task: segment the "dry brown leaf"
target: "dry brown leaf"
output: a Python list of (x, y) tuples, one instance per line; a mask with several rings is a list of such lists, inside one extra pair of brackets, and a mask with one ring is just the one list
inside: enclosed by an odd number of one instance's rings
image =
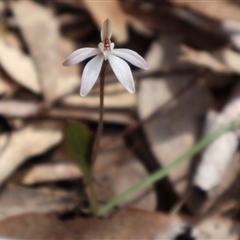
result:
[[(92, 121), (99, 121), (99, 115), (98, 111), (92, 111), (88, 109), (81, 110), (77, 109), (56, 108), (52, 108), (44, 113), (44, 116), (48, 117), (64, 119), (70, 119), (68, 118), (74, 119), (78, 119)], [(132, 117), (131, 117), (129, 113), (121, 112), (123, 113), (115, 112), (107, 112), (107, 110), (104, 114), (104, 122), (115, 123), (123, 124), (128, 125), (137, 123), (136, 122), (136, 120)]]
[(154, 33), (151, 29), (146, 26), (142, 20), (141, 18), (141, 20), (137, 18), (132, 16), (133, 15), (127, 15), (127, 19), (129, 24), (131, 24), (131, 25), (136, 31), (145, 36), (152, 37), (153, 37)]
[[(97, 199), (101, 202), (105, 202), (123, 192), (140, 181), (148, 176), (147, 170), (144, 167), (132, 154), (125, 146), (124, 148), (124, 143), (122, 139), (114, 139), (110, 149), (102, 153), (100, 153), (97, 159), (95, 167), (95, 179), (96, 185)], [(157, 202), (156, 197), (156, 193), (152, 187), (148, 187), (147, 189), (141, 190), (134, 194), (133, 194), (126, 199), (121, 202), (121, 207), (129, 204), (133, 204), (144, 209), (151, 210), (155, 210)], [(103, 142), (108, 141), (112, 136), (103, 138)]]
[(240, 33), (240, 20), (236, 21), (237, 20), (227, 19), (221, 22), (221, 26), (224, 32), (228, 33), (229, 34), (233, 34)]
[(203, 67), (209, 68), (213, 71), (221, 73), (235, 73), (239, 74), (240, 72), (239, 68), (240, 58), (240, 54), (231, 50), (227, 49), (222, 49), (218, 51), (210, 53), (206, 51), (197, 51), (193, 49), (186, 46), (182, 46), (181, 49), (184, 55), (180, 56), (179, 59), (180, 61), (187, 62)]
[(22, 117), (20, 118), (29, 117), (35, 115), (39, 111), (40, 107), (40, 104), (36, 102), (32, 102), (12, 100), (0, 100), (0, 114), (1, 114), (7, 117)]
[(23, 44), (20, 39), (18, 34), (15, 32), (9, 32), (11, 31), (7, 32), (4, 35), (4, 41), (5, 41), (7, 45), (11, 46), (12, 48), (19, 49), (21, 52), (21, 48), (22, 50), (24, 46), (23, 45)]
[[(171, 102), (167, 109), (165, 108), (164, 112), (159, 112), (146, 122), (143, 127), (152, 150), (162, 167), (166, 166), (184, 153), (192, 147), (196, 139), (200, 118), (211, 104), (211, 98), (207, 90), (198, 84), (190, 87), (191, 83), (196, 79), (196, 75), (184, 73), (180, 74), (176, 74), (172, 73), (161, 77), (149, 78), (145, 78), (140, 81), (138, 95), (138, 110), (141, 120), (145, 120), (171, 100), (175, 94), (188, 86), (188, 90), (182, 93), (181, 98)], [(168, 42), (164, 40), (164, 44), (167, 48), (162, 47), (163, 43), (155, 42), (151, 47), (146, 57), (146, 61), (150, 63), (150, 67), (160, 68), (164, 66), (172, 66), (177, 64), (175, 57), (179, 54), (177, 44), (172, 41)], [(185, 162), (179, 166), (169, 174), (170, 180), (176, 192), (181, 195), (185, 192), (188, 182), (188, 176), (191, 163)], [(171, 53), (168, 57), (166, 53)], [(153, 59), (157, 59), (156, 63)]]
[(7, 83), (0, 78), (0, 96), (8, 97), (12, 95), (13, 94), (13, 90), (10, 85), (10, 84)]
[[(216, 139), (206, 147), (202, 154), (201, 160), (198, 166), (194, 179), (194, 184), (198, 187), (210, 194), (221, 183), (229, 168), (228, 168), (237, 150), (239, 141), (238, 130), (234, 129), (226, 132)], [(217, 113), (212, 111), (208, 113), (205, 125), (205, 135), (217, 129), (222, 125), (227, 123), (237, 118), (240, 114), (240, 83), (235, 88), (232, 98), (228, 101), (224, 107), (221, 112)]]
[[(91, 218), (77, 218), (73, 220), (63, 221), (57, 219), (56, 215), (48, 214), (47, 215), (31, 214), (24, 215), (8, 219), (1, 221), (0, 228), (0, 234), (13, 238), (30, 239), (157, 239), (157, 235), (166, 231), (171, 232), (167, 230), (171, 223), (170, 218), (163, 214), (159, 214), (132, 209), (129, 209), (109, 219), (102, 219), (102, 220)], [(177, 218), (174, 218), (174, 222), (177, 226), (181, 220)], [(181, 224), (185, 226), (187, 224)]]
[(182, 6), (186, 6), (197, 13), (201, 14), (201, 15), (209, 17), (218, 20), (225, 20), (229, 19), (240, 20), (240, 6), (236, 3), (233, 1), (180, 1), (170, 0), (175, 4), (177, 4)]
[(6, 98), (7, 98), (11, 97), (14, 93), (16, 89), (16, 86), (15, 85), (8, 82), (8, 77), (3, 73), (1, 69), (0, 70), (0, 93), (1, 97)]
[[(45, 213), (54, 212), (63, 213), (66, 211), (70, 211), (74, 209), (78, 201), (79, 197), (74, 193), (57, 190), (53, 191), (49, 190), (36, 190), (17, 186), (11, 185), (6, 187), (1, 191), (0, 202), (1, 207), (0, 210), (0, 220), (19, 215), (29, 213)], [(2, 234), (1, 230), (0, 234)]]
[[(5, 146), (0, 153), (0, 185), (2, 185), (7, 178), (23, 163), (29, 158), (36, 155), (43, 153), (60, 142), (62, 138), (62, 134), (60, 129), (58, 125), (53, 123), (42, 122), (37, 125), (28, 125), (21, 129), (13, 132), (9, 135), (9, 139)], [(4, 133), (1, 137), (6, 138)]]
[[(136, 95), (132, 94), (130, 94), (127, 92), (123, 92), (121, 93), (116, 93), (112, 95), (109, 95), (105, 94), (104, 101), (104, 107), (107, 109), (115, 109), (132, 108), (136, 106)], [(83, 98), (79, 95), (72, 95), (65, 97), (61, 102), (63, 105), (68, 106), (81, 107), (94, 108), (98, 108), (99, 106), (99, 96), (95, 95), (96, 96), (90, 96), (87, 98)]]
[(229, 165), (228, 170), (224, 176), (217, 190), (215, 191), (213, 196), (210, 195), (210, 203), (206, 203), (206, 207), (202, 210), (208, 211), (215, 212), (218, 214), (223, 214), (226, 216), (232, 217), (237, 215), (239, 203), (240, 189), (239, 190), (240, 176), (240, 166), (239, 162), (240, 158), (239, 153), (237, 153), (232, 160)]
[(69, 180), (77, 179), (82, 177), (82, 173), (80, 169), (74, 164), (66, 163), (60, 163), (52, 164), (48, 163), (50, 164), (41, 164), (33, 166), (32, 168), (27, 171), (22, 180), (22, 184), (30, 185), (35, 184), (46, 182), (54, 181)]
[(92, 1), (84, 0), (83, 2), (95, 21), (99, 29), (101, 29), (103, 23), (107, 18), (112, 21), (113, 31), (113, 35), (116, 42), (116, 43), (121, 44), (126, 43), (128, 40), (127, 25), (127, 17), (126, 15), (121, 8), (119, 1), (107, 1), (109, 2), (101, 1)]
[[(76, 88), (80, 86), (81, 79), (81, 75), (79, 72), (79, 68), (81, 72), (81, 70), (79, 67), (79, 65), (75, 65), (70, 67), (63, 67), (62, 64), (62, 59), (65, 60), (69, 55), (71, 53), (76, 50), (76, 49), (72, 42), (67, 39), (63, 38), (61, 38), (60, 40), (59, 38), (60, 46), (60, 50), (61, 54), (58, 57), (60, 58), (58, 62), (57, 63), (61, 62), (61, 66), (59, 68), (59, 73), (58, 77), (59, 77), (58, 81), (56, 83), (59, 85), (56, 90), (56, 97), (60, 97), (70, 93), (73, 92)], [(49, 93), (50, 95), (50, 89), (49, 91), (48, 89)]]
[(159, 40), (153, 42), (150, 46), (148, 53), (147, 53), (145, 58), (148, 64), (150, 69), (152, 70), (157, 69), (155, 70), (164, 69), (170, 69), (169, 73), (171, 69), (178, 69), (184, 71), (184, 69), (188, 69), (192, 67), (188, 62), (180, 61), (181, 55), (182, 57), (181, 43), (181, 39), (178, 35), (170, 36), (166, 35), (162, 35), (159, 39)]
[(216, 57), (233, 72), (239, 74), (240, 74), (240, 54), (229, 49), (224, 49), (220, 51), (216, 53), (215, 52)]
[(28, 56), (18, 49), (10, 46), (5, 43), (3, 39), (0, 39), (0, 61), (2, 66), (9, 75), (16, 81), (20, 84), (32, 91), (36, 93), (40, 93), (41, 91), (40, 86), (38, 80), (37, 72), (33, 60)]
[[(166, 166), (184, 153), (192, 147), (196, 139), (200, 118), (211, 104), (211, 98), (206, 89), (197, 84), (189, 89), (174, 103), (163, 113), (160, 112), (144, 124), (144, 129), (151, 148), (162, 167)], [(141, 79), (138, 97), (138, 110), (140, 116), (143, 120), (151, 115), (155, 111), (165, 104), (175, 93), (189, 84), (193, 78), (193, 76), (185, 74), (181, 75), (175, 75), (158, 78), (149, 78), (142, 80)], [(188, 172), (191, 163), (189, 161), (180, 165), (169, 174), (170, 179), (173, 184), (175, 189), (181, 196), (184, 192), (188, 182)]]
[[(236, 208), (239, 196), (239, 190), (238, 186), (239, 180), (239, 157), (237, 153), (238, 141), (238, 129), (233, 129), (224, 133), (218, 138), (206, 147), (202, 154), (201, 158), (197, 167), (193, 181), (194, 185), (206, 192), (206, 196), (209, 198), (204, 198), (202, 194), (200, 198), (192, 194), (190, 198), (187, 201), (187, 206), (196, 214), (204, 214), (210, 211), (216, 213), (224, 211), (229, 205), (233, 206), (234, 202)], [(240, 92), (240, 85), (238, 84), (235, 88), (231, 98), (224, 107), (221, 112), (209, 111), (207, 117), (205, 124), (205, 134), (238, 117), (240, 112), (240, 100), (239, 96)]]
[(144, 35), (148, 36), (152, 36), (154, 34), (153, 33), (149, 28), (144, 25), (144, 23), (137, 18), (127, 14), (122, 10), (120, 3), (121, 2), (117, 0), (108, 2), (100, 1), (90, 1), (86, 0), (82, 2), (84, 2), (85, 6), (92, 16), (98, 26), (99, 30), (100, 28), (101, 30), (102, 24), (108, 17), (111, 21), (113, 26), (113, 33), (114, 41), (118, 44), (122, 44), (126, 43), (129, 39), (128, 33), (127, 30), (127, 25), (130, 24), (135, 30)]
[(239, 51), (240, 51), (240, 20), (236, 21), (237, 20), (233, 20), (229, 19), (231, 20), (226, 20), (221, 22), (221, 26), (224, 32), (228, 34), (229, 36), (230, 41), (235, 48)]
[(151, 45), (147, 55), (146, 58), (147, 63), (148, 63), (150, 69), (157, 69), (163, 66), (163, 61), (164, 63), (165, 58), (164, 58), (166, 54), (164, 53), (167, 51), (166, 49), (160, 41), (154, 41)]
[(77, 65), (67, 69), (63, 67), (62, 63), (68, 54), (72, 52), (73, 48), (71, 44), (61, 41), (58, 24), (57, 20), (50, 10), (35, 2), (29, 1), (21, 1), (19, 2), (11, 2), (12, 9), (15, 16), (32, 55), (35, 61), (40, 83), (46, 100), (48, 104), (61, 97), (61, 96), (73, 91), (79, 84), (79, 76), (77, 72)]
[[(118, 81), (116, 81), (116, 76), (114, 74), (110, 74), (112, 75), (106, 76), (106, 83), (108, 80), (108, 83), (104, 85), (104, 93), (107, 95), (115, 94), (125, 92), (125, 89), (124, 89), (122, 84)], [(90, 94), (98, 94), (99, 96), (100, 90), (100, 85), (97, 83), (93, 88)], [(111, 83), (109, 83), (110, 80)]]
[[(188, 195), (188, 197), (186, 200), (186, 204), (189, 210), (194, 214), (203, 216), (207, 214), (223, 214), (227, 216), (233, 217), (236, 213), (235, 212), (238, 207), (238, 203), (240, 194), (239, 183), (240, 177), (239, 173), (240, 168), (239, 161), (239, 155), (235, 154), (233, 158), (229, 163), (227, 169), (217, 187), (203, 195), (201, 191), (196, 188), (192, 188), (192, 193)], [(208, 176), (207, 175), (205, 181), (209, 181)], [(210, 172), (212, 171), (210, 168)]]
[(239, 51), (240, 51), (240, 34), (234, 34), (230, 36), (230, 40), (233, 46)]
[(5, 134), (1, 134), (0, 137), (0, 152), (2, 152), (6, 146), (8, 142), (9, 139), (9, 135)]
[(197, 239), (224, 239), (228, 239), (237, 240), (239, 237), (240, 231), (240, 227), (239, 223), (227, 218), (223, 218), (219, 216), (213, 216), (203, 220), (196, 224), (195, 223), (195, 227), (194, 232), (195, 230)]
[[(229, 165), (233, 158), (238, 146), (238, 137), (236, 132), (232, 131), (227, 131), (219, 137), (206, 147), (202, 154), (201, 161), (198, 166), (195, 174), (194, 181), (194, 185), (198, 187), (204, 191), (209, 192), (209, 194), (216, 189), (223, 179), (223, 176), (225, 176), (228, 169)], [(207, 118), (206, 125), (211, 125), (206, 132), (207, 134), (224, 124), (229, 122), (229, 117), (224, 115), (224, 111), (223, 113), (218, 115), (216, 113), (214, 119)]]
[(0, 15), (5, 9), (5, 4), (2, 0), (2, 2), (0, 2)]
[(5, 236), (23, 239), (179, 239), (226, 239), (237, 240), (240, 233), (240, 224), (239, 222), (217, 216), (210, 217), (201, 221), (197, 221), (193, 218), (189, 218), (182, 216), (170, 216), (162, 213), (158, 213), (131, 208), (125, 210), (108, 219), (80, 218), (64, 221), (57, 219), (56, 215), (50, 214), (27, 214), (1, 221), (0, 228), (0, 233)]
[(182, 49), (183, 55), (179, 57), (179, 60), (185, 62), (191, 63), (196, 65), (199, 66), (209, 68), (214, 71), (216, 72), (225, 73), (231, 73), (231, 68), (222, 62), (213, 55), (210, 53), (206, 51), (197, 51), (193, 49), (186, 46), (182, 46), (181, 51)]

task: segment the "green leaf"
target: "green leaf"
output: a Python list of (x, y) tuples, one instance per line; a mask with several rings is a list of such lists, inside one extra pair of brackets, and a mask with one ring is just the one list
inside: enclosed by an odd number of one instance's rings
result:
[(89, 165), (87, 162), (86, 156), (87, 154), (88, 148), (90, 141), (90, 133), (88, 129), (84, 124), (78, 123), (72, 123), (66, 127), (64, 134), (65, 138), (65, 146), (67, 151), (70, 155), (70, 156), (74, 158), (79, 166), (83, 172), (85, 176), (88, 175), (89, 171)]

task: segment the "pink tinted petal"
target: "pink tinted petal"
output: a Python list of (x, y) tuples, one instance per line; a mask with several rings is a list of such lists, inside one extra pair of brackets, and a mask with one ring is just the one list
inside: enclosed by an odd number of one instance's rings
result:
[(108, 19), (106, 19), (103, 24), (101, 31), (101, 38), (102, 42), (106, 39), (110, 39), (112, 35), (112, 28), (111, 21)]
[(138, 67), (144, 69), (149, 69), (149, 67), (147, 63), (139, 54), (134, 51), (127, 49), (113, 49), (112, 51), (112, 55), (113, 54), (124, 59), (125, 60)]
[(126, 62), (119, 58), (113, 55), (109, 55), (108, 59), (111, 66), (117, 78), (125, 88), (125, 89), (131, 93), (134, 93), (135, 91), (134, 82), (132, 74), (130, 68)]
[(64, 66), (68, 66), (79, 63), (80, 62), (88, 58), (98, 54), (100, 53), (100, 50), (96, 48), (81, 48), (75, 51), (64, 61), (62, 65)]
[(82, 96), (86, 96), (92, 88), (95, 83), (96, 82), (100, 72), (102, 65), (104, 57), (102, 54), (99, 54), (88, 62), (85, 67), (82, 76), (80, 94)]
[(103, 53), (105, 60), (109, 57), (107, 56), (112, 52), (108, 51), (105, 51), (104, 49), (104, 45), (101, 41), (98, 45), (99, 50)]

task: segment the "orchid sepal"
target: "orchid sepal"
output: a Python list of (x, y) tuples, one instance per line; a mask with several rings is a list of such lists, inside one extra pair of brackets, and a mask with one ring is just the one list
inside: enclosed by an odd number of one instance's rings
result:
[(89, 92), (97, 80), (101, 70), (104, 61), (109, 61), (111, 67), (113, 71), (117, 78), (128, 92), (133, 93), (135, 92), (134, 82), (130, 67), (124, 60), (140, 68), (145, 69), (149, 69), (147, 62), (137, 53), (131, 50), (127, 49), (114, 49), (114, 44), (111, 40), (112, 32), (112, 26), (110, 20), (106, 19), (101, 30), (101, 40), (103, 41), (98, 44), (98, 48), (81, 48), (75, 51), (63, 62), (63, 66), (69, 66), (80, 62), (90, 57), (94, 57), (86, 65), (83, 71), (81, 84), (80, 95), (85, 97)]

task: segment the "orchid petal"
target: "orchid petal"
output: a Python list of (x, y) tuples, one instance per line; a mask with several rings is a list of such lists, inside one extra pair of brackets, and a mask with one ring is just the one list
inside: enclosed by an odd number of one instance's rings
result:
[(101, 31), (101, 39), (103, 43), (105, 40), (106, 39), (110, 39), (112, 35), (112, 28), (111, 21), (108, 19), (106, 19), (103, 24)]
[(95, 83), (96, 82), (100, 72), (104, 58), (105, 57), (101, 54), (99, 54), (88, 62), (85, 67), (83, 71), (81, 83), (81, 87), (80, 94), (82, 96), (86, 96), (92, 88)]
[(134, 93), (135, 91), (134, 82), (132, 74), (130, 68), (127, 63), (120, 58), (113, 55), (109, 55), (108, 59), (113, 71), (115, 74), (117, 78), (125, 88), (125, 89), (131, 93)]
[(110, 46), (111, 52), (114, 48), (115, 44), (112, 42)]
[(96, 55), (100, 53), (100, 50), (96, 48), (81, 48), (75, 51), (64, 61), (62, 65), (64, 66), (68, 66), (79, 63), (80, 62), (88, 58)]
[(98, 49), (104, 54), (104, 45), (101, 41), (98, 45)]
[(149, 69), (149, 67), (147, 63), (139, 54), (134, 51), (127, 49), (113, 49), (112, 51), (112, 55), (113, 54), (124, 59), (125, 60), (138, 67), (144, 69)]

